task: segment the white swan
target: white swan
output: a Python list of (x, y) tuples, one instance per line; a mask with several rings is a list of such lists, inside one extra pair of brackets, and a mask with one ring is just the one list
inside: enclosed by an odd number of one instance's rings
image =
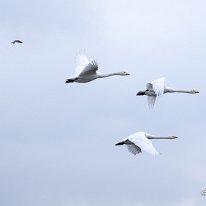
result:
[(165, 93), (185, 93), (194, 94), (199, 93), (198, 91), (194, 90), (179, 90), (170, 88), (166, 86), (165, 85), (165, 77), (163, 77), (158, 79), (157, 79), (151, 82), (146, 84), (146, 90), (142, 91), (140, 91), (135, 95), (140, 96), (144, 95), (148, 96), (148, 104), (150, 108), (153, 108), (156, 100), (156, 97), (159, 96), (163, 95)]
[(144, 132), (137, 132), (124, 139), (116, 144), (115, 144), (116, 146), (121, 145), (126, 145), (128, 149), (131, 153), (135, 155), (142, 152), (143, 151), (151, 154), (155, 156), (159, 154), (155, 148), (154, 147), (152, 143), (149, 139), (173, 139), (178, 138), (175, 136), (161, 137), (148, 134)]
[(130, 74), (126, 72), (111, 73), (109, 74), (104, 74), (97, 72), (98, 68), (98, 65), (96, 61), (89, 62), (88, 58), (84, 55), (78, 55), (77, 58), (77, 65), (75, 71), (76, 71), (76, 75), (68, 78), (66, 79), (65, 83), (74, 83), (72, 82), (84, 83), (89, 82), (98, 78), (102, 78), (111, 76), (118, 75), (125, 76)]

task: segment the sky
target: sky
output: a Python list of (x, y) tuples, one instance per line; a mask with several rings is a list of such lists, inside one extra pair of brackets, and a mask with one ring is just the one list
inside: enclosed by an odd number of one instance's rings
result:
[[(205, 10), (206, 2), (202, 0), (155, 0), (103, 0), (64, 0), (54, 1), (9, 0), (0, 2), (0, 28), (1, 32), (0, 45), (0, 115), (0, 205), (9, 206), (105, 206), (164, 206), (200, 206), (205, 205), (206, 196), (201, 195), (200, 190), (206, 186), (205, 126), (206, 122), (204, 115), (206, 101), (205, 90), (206, 43)], [(124, 77), (118, 76), (101, 79), (85, 84), (65, 84), (65, 79), (74, 74), (76, 54), (84, 50), (90, 60), (98, 59), (99, 70), (104, 73), (126, 71), (132, 75)], [(124, 147), (115, 147), (115, 143), (137, 131), (143, 131), (160, 136), (173, 135), (180, 137), (174, 140), (153, 140), (154, 147), (163, 154), (155, 157), (145, 153), (134, 156)], [(135, 93), (145, 88), (146, 83), (162, 76), (166, 77), (166, 84), (177, 89), (195, 89), (199, 91), (198, 95), (180, 94), (168, 94), (158, 99), (153, 110), (148, 109), (146, 97), (137, 97)], [(23, 40), (23, 44), (10, 44), (15, 39)]]

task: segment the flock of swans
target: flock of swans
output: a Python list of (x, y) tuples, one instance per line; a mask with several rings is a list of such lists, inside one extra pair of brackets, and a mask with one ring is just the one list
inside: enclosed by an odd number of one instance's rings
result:
[[(75, 82), (80, 83), (86, 83), (94, 80), (99, 78), (103, 78), (117, 75), (122, 76), (126, 76), (130, 74), (126, 72), (119, 72), (115, 73), (105, 74), (98, 72), (98, 65), (96, 59), (90, 62), (86, 56), (86, 55), (81, 54), (77, 56), (77, 63), (75, 71), (75, 75), (66, 79), (65, 83), (71, 83)], [(176, 136), (172, 136), (164, 137), (151, 135), (143, 132), (137, 132), (132, 134), (116, 144), (116, 146), (121, 145), (126, 145), (128, 149), (131, 153), (135, 155), (142, 152), (142, 151), (146, 152), (155, 156), (160, 154), (154, 147), (150, 139), (176, 139)], [(166, 93), (182, 93), (195, 94), (200, 92), (193, 90), (185, 90), (175, 89), (165, 86), (165, 78), (163, 77), (146, 84), (146, 88), (144, 91), (140, 91), (135, 95), (140, 96), (147, 95), (149, 108), (153, 108), (157, 97), (159, 97)]]
[[(98, 65), (96, 59), (90, 62), (86, 56), (87, 55), (79, 54), (77, 57), (77, 63), (75, 71), (75, 75), (66, 79), (65, 83), (75, 83), (73, 82), (82, 83), (86, 83), (92, 81), (96, 79), (119, 75), (120, 76), (126, 76), (131, 75), (127, 72), (120, 72), (105, 74), (98, 72)], [(126, 145), (128, 149), (131, 153), (135, 155), (143, 151), (151, 154), (156, 155), (160, 154), (154, 147), (150, 139), (174, 139), (178, 137), (174, 136), (162, 137), (148, 134), (144, 132), (137, 132), (132, 134), (116, 144), (116, 146), (122, 145)], [(149, 108), (153, 108), (157, 97), (159, 97), (166, 93), (184, 93), (193, 94), (200, 93), (196, 90), (190, 90), (174, 89), (169, 87), (165, 85), (165, 78), (163, 77), (146, 84), (146, 88), (144, 91), (140, 91), (135, 95), (142, 96), (146, 95), (148, 100), (148, 104)], [(18, 40), (14, 40), (11, 44), (22, 43), (24, 42)]]

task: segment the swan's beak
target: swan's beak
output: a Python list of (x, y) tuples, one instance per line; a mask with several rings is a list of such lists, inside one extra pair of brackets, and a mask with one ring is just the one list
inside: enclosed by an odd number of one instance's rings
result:
[(125, 76), (130, 75), (129, 73), (125, 72), (124, 73)]
[(195, 94), (200, 92), (196, 90), (191, 90), (192, 94)]
[(179, 137), (173, 136), (171, 136), (170, 139), (175, 139)]

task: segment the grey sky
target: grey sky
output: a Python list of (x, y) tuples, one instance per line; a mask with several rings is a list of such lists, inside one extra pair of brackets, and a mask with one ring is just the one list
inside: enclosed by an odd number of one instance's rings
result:
[[(200, 188), (206, 187), (205, 126), (206, 121), (204, 115), (206, 100), (205, 94), (206, 54), (205, 1), (122, 0), (102, 0), (53, 1), (9, 0), (0, 2), (0, 27), (1, 33), (0, 46), (0, 97), (1, 101), (0, 114), (0, 205), (9, 206), (112, 206), (134, 206), (138, 205), (147, 206), (201, 206), (205, 204), (206, 198), (200, 194)], [(91, 60), (97, 57), (100, 71), (105, 72), (128, 71), (132, 76), (107, 78), (84, 84), (64, 84), (65, 78), (74, 74), (75, 55), (84, 48)], [(134, 156), (129, 153), (125, 147), (114, 147), (116, 142), (136, 131), (142, 131), (159, 135), (175, 135), (180, 138), (173, 141), (152, 141), (162, 155), (155, 158), (145, 154)], [(145, 97), (135, 97), (136, 92), (144, 88), (147, 82), (163, 76), (168, 86), (185, 89), (196, 89), (200, 91), (199, 95), (184, 95), (176, 94), (166, 95), (157, 101), (154, 110), (149, 110)], [(9, 43), (17, 38), (25, 42), (20, 45)]]

